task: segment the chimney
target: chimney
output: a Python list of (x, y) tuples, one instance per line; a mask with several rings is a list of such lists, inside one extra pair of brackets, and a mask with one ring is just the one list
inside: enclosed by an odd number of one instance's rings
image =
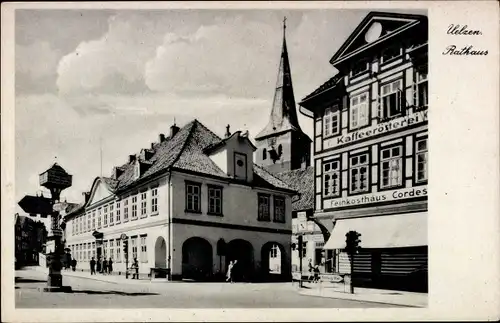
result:
[(178, 126), (177, 127), (175, 123), (170, 127), (170, 138), (172, 138), (177, 134), (180, 129)]
[(136, 155), (129, 155), (129, 163), (131, 163), (135, 161), (136, 159)]
[(226, 127), (226, 129), (225, 138), (226, 138), (230, 137), (231, 133), (230, 132), (230, 126), (229, 123)]
[(165, 135), (161, 133), (160, 135), (159, 133), (159, 142), (161, 143), (165, 141)]

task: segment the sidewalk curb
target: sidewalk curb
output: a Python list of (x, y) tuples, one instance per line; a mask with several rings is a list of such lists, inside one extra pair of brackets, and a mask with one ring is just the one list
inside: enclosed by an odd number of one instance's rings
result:
[[(123, 278), (123, 281), (119, 281), (109, 280), (99, 277), (89, 276), (80, 275), (76, 274), (72, 274), (72, 272), (69, 272), (61, 271), (63, 278), (65, 277), (69, 277), (78, 278), (97, 281), (109, 283), (114, 284), (119, 284), (140, 285), (152, 282), (149, 280), (142, 280), (137, 281)], [(49, 273), (48, 269), (36, 267), (37, 268), (33, 269), (35, 271), (47, 274)]]
[(342, 295), (342, 293), (338, 293), (331, 295), (322, 295), (319, 293), (312, 293), (305, 291), (301, 291), (299, 288), (298, 294), (302, 296), (317, 297), (348, 300), (363, 302), (367, 302), (379, 304), (384, 304), (401, 306), (417, 308), (426, 308), (428, 305), (412, 304), (405, 302), (401, 302), (387, 301), (367, 299), (363, 297), (359, 298), (347, 296), (351, 294)]

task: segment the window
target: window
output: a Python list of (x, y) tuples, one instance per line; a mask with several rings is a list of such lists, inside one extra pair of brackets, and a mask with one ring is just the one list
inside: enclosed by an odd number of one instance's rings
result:
[(92, 226), (91, 223), (91, 218), (92, 216), (90, 212), (87, 212), (87, 231), (91, 231)]
[(279, 197), (275, 196), (274, 199), (274, 214), (273, 221), (276, 222), (285, 223), (285, 200), (283, 197)]
[(369, 189), (368, 183), (369, 173), (369, 157), (367, 153), (362, 155), (354, 156), (350, 158), (350, 166), (349, 170), (350, 174), (350, 192), (353, 193), (367, 192)]
[(82, 261), (85, 261), (86, 260), (87, 250), (87, 244), (85, 243), (83, 243), (82, 254)]
[(99, 230), (101, 228), (102, 220), (102, 208), (100, 208), (98, 209), (98, 213), (97, 226)]
[(258, 220), (261, 221), (270, 221), (270, 199), (269, 195), (262, 194), (258, 194)]
[(267, 159), (267, 151), (265, 147), (263, 150), (262, 157), (262, 159), (265, 160)]
[(92, 230), (95, 230), (96, 228), (96, 212), (94, 209), (92, 212)]
[(382, 63), (384, 63), (388, 61), (401, 55), (401, 47), (398, 45), (394, 46), (392, 46), (385, 49), (382, 54)]
[(131, 215), (132, 220), (137, 219), (137, 195), (136, 195), (132, 197), (132, 217)]
[(127, 222), (128, 220), (129, 209), (128, 204), (128, 199), (125, 199), (124, 202), (124, 208), (123, 212), (124, 216), (124, 222)]
[(383, 85), (381, 89), (381, 100), (379, 108), (379, 118), (384, 119), (388, 119), (393, 117), (398, 116), (402, 113), (402, 79)]
[(141, 248), (140, 259), (141, 262), (148, 262), (147, 255), (147, 239), (146, 241), (147, 236), (145, 235), (143, 236), (141, 236), (140, 239)]
[[(337, 106), (336, 106), (332, 108), (327, 108), (325, 111), (323, 122), (323, 131), (324, 137), (327, 137), (333, 135), (338, 134), (340, 129), (339, 111)], [(336, 111), (331, 111), (334, 110)]]
[(90, 260), (91, 260), (92, 255), (91, 244), (92, 243), (87, 243), (87, 259)]
[(325, 197), (331, 197), (340, 196), (340, 160), (334, 160), (323, 163), (323, 193)]
[(106, 206), (108, 205), (104, 206), (104, 227), (107, 227), (108, 223), (108, 206)]
[(83, 228), (83, 232), (87, 232), (87, 225), (86, 227), (87, 221), (87, 216), (85, 213), (83, 216), (82, 214)]
[(355, 76), (367, 71), (368, 71), (369, 67), (369, 64), (367, 60), (361, 60), (354, 63), (351, 69), (351, 76)]
[(109, 258), (113, 259), (114, 257), (114, 240), (109, 240)]
[(221, 215), (222, 215), (222, 187), (212, 186), (208, 186), (208, 214)]
[(95, 257), (96, 257), (96, 243), (94, 242), (92, 242), (92, 256)]
[(201, 212), (200, 198), (201, 196), (201, 184), (189, 182), (186, 182), (186, 211), (191, 212)]
[(77, 219), (74, 219), (71, 221), (72, 235), (75, 235), (76, 233), (76, 224), (75, 220)]
[(114, 225), (114, 203), (110, 203), (109, 206), (109, 226)]
[(121, 202), (116, 202), (116, 222), (117, 224), (121, 222)]
[(153, 188), (151, 191), (151, 213), (153, 214), (157, 214), (158, 212), (158, 188)]
[(145, 217), (147, 214), (147, 192), (143, 192), (142, 194), (141, 192), (141, 217)]
[(416, 100), (415, 104), (417, 108), (427, 107), (428, 105), (428, 85), (427, 68), (426, 66), (417, 70), (416, 77), (416, 93), (415, 100)]
[(428, 176), (428, 151), (427, 138), (416, 141), (416, 176), (415, 181), (418, 183), (422, 183), (427, 182)]
[(114, 261), (118, 262), (121, 262), (121, 239), (116, 239), (116, 260)]
[(391, 148), (381, 149), (381, 187), (385, 188), (401, 186), (403, 174), (402, 169), (402, 146), (396, 146)]
[(353, 129), (368, 125), (369, 122), (368, 117), (368, 109), (369, 105), (368, 102), (368, 93), (367, 92), (351, 97), (350, 118), (350, 128)]
[(138, 259), (137, 258), (137, 237), (133, 237), (131, 238), (132, 254), (132, 260)]
[(277, 258), (278, 254), (278, 249), (277, 245), (273, 245), (270, 251), (270, 257), (273, 258)]

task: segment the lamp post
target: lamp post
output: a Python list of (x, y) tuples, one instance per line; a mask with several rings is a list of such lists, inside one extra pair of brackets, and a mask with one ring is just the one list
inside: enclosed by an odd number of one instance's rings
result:
[(47, 286), (43, 288), (43, 291), (50, 292), (66, 292), (71, 291), (71, 286), (63, 286), (61, 271), (62, 265), (61, 258), (64, 252), (64, 246), (62, 242), (63, 231), (61, 225), (61, 211), (66, 209), (67, 203), (60, 201), (60, 193), (65, 189), (72, 185), (72, 175), (68, 174), (62, 167), (55, 163), (51, 168), (39, 175), (40, 185), (46, 188), (50, 191), (51, 195), (50, 200), (41, 196), (26, 196), (18, 203), (26, 213), (33, 215), (39, 214), (43, 217), (50, 216), (51, 221), (47, 240), (53, 247), (51, 251), (47, 253), (47, 262), (49, 266), (49, 274), (47, 280)]

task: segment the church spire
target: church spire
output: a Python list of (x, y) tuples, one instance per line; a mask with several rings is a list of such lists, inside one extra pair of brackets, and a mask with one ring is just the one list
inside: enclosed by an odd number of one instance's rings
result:
[(274, 98), (268, 125), (257, 135), (255, 139), (266, 137), (274, 134), (278, 134), (290, 130), (296, 130), (302, 132), (299, 125), (297, 116), (294, 96), (291, 75), (290, 64), (288, 56), (286, 41), (286, 17), (283, 18), (283, 39), (281, 57), (278, 73)]

